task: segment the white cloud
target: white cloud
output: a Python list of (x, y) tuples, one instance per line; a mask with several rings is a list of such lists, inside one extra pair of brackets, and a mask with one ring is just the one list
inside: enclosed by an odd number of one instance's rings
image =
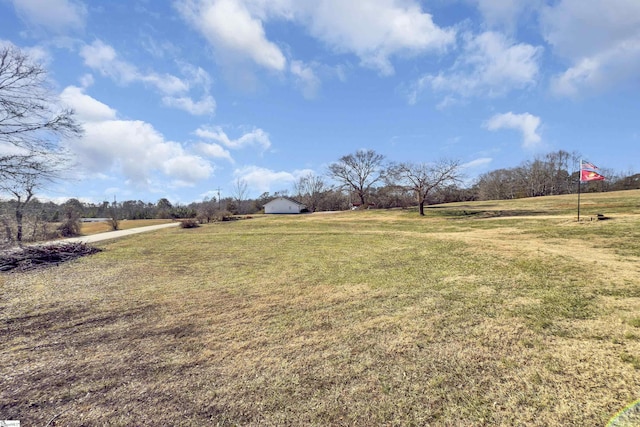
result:
[[(216, 107), (215, 99), (207, 93), (211, 84), (211, 79), (208, 73), (200, 67), (196, 67), (189, 64), (179, 64), (182, 73), (186, 76), (185, 80), (170, 74), (161, 74), (153, 72), (143, 73), (135, 66), (119, 58), (114, 48), (100, 40), (96, 40), (90, 45), (83, 46), (80, 53), (86, 65), (121, 84), (126, 85), (136, 82), (150, 85), (164, 94), (162, 101), (164, 105), (182, 110), (194, 115), (214, 114)], [(199, 101), (195, 101), (187, 94), (194, 88), (199, 88), (204, 94)]]
[(464, 39), (464, 46), (462, 54), (449, 70), (436, 75), (428, 74), (417, 81), (409, 95), (409, 103), (415, 103), (419, 94), (429, 87), (434, 91), (457, 94), (462, 97), (479, 96), (502, 96), (515, 89), (523, 89), (530, 86), (535, 85), (539, 72), (539, 64), (542, 48), (523, 43), (516, 43), (499, 33), (493, 32), (485, 32), (476, 36), (466, 35)]
[(92, 122), (108, 120), (112, 120), (116, 118), (116, 110), (84, 93), (84, 89), (76, 86), (69, 86), (64, 89), (60, 96), (62, 101), (75, 111), (75, 113), (78, 119), (83, 122)]
[(84, 27), (87, 13), (87, 9), (85, 5), (79, 1), (69, 0), (13, 0), (12, 2), (16, 11), (21, 18), (30, 23), (56, 33), (63, 33), (70, 29), (81, 29)]
[(538, 132), (541, 122), (540, 118), (529, 113), (517, 114), (510, 112), (502, 114), (497, 114), (490, 118), (483, 126), (490, 131), (494, 131), (502, 129), (512, 129), (520, 131), (523, 137), (523, 148), (534, 148), (541, 142), (541, 138)]
[(207, 143), (201, 142), (196, 147), (199, 152), (206, 156), (214, 158), (221, 158), (229, 160), (231, 163), (235, 163), (229, 151), (225, 149), (221, 146), (217, 144), (213, 143)]
[(156, 74), (158, 73), (142, 74), (136, 74), (136, 80), (151, 84), (165, 94), (179, 94), (187, 92), (189, 89), (189, 84), (181, 79), (170, 74)]
[(340, 54), (355, 54), (364, 66), (376, 69), (383, 75), (394, 74), (394, 68), (389, 57), (396, 55), (413, 55), (431, 51), (441, 51), (455, 42), (455, 30), (439, 28), (434, 22), (431, 15), (422, 11), (420, 3), (414, 0), (377, 0), (357, 1), (331, 0), (304, 1), (288, 0), (268, 1), (262, 0), (182, 0), (175, 4), (183, 18), (197, 29), (214, 47), (217, 52), (224, 57), (238, 57), (248, 59), (267, 69), (282, 71), (286, 69), (287, 60), (280, 47), (266, 37), (264, 23), (274, 20), (288, 20), (305, 27), (310, 35)]
[(191, 64), (180, 62), (179, 64), (182, 74), (187, 77), (190, 87), (198, 87), (209, 88), (212, 83), (211, 77), (207, 71), (202, 68), (198, 66), (197, 67)]
[(195, 131), (196, 135), (202, 138), (217, 141), (228, 148), (235, 149), (240, 149), (249, 146), (257, 146), (262, 147), (263, 150), (270, 148), (271, 144), (268, 133), (259, 128), (244, 134), (236, 139), (230, 139), (221, 127), (215, 127), (210, 129), (200, 128)]
[(184, 0), (175, 4), (181, 15), (201, 33), (216, 49), (218, 53), (224, 56), (233, 56), (237, 55), (242, 58), (246, 58), (267, 69), (283, 71), (286, 65), (286, 58), (278, 46), (267, 39), (261, 20), (251, 15), (243, 1), (239, 0)]
[(151, 35), (143, 30), (139, 36), (139, 42), (141, 47), (152, 56), (156, 58), (165, 58), (177, 56), (179, 53), (178, 47), (174, 44), (166, 40), (162, 41), (158, 40), (156, 35)]
[(47, 66), (51, 63), (52, 59), (51, 53), (48, 50), (41, 46), (31, 46), (33, 47), (28, 47), (21, 49), (29, 58), (31, 60), (37, 63)]
[(248, 166), (234, 170), (233, 174), (236, 179), (240, 179), (246, 181), (249, 188), (257, 193), (271, 192), (289, 188), (298, 178), (313, 172), (310, 170), (297, 170), (292, 172), (280, 171), (274, 171), (270, 169), (254, 166)]
[(587, 57), (606, 50), (624, 40), (635, 39), (640, 31), (640, 2), (633, 0), (608, 0), (604, 2), (600, 0), (560, 0), (553, 5), (545, 7), (541, 14), (542, 25), (544, 38), (554, 47), (554, 52), (565, 57), (575, 59)]
[[(463, 103), (461, 99), (454, 97), (456, 96), (447, 95), (435, 106), (439, 110), (445, 110), (453, 106)], [(416, 104), (417, 100), (418, 93), (413, 93), (410, 98), (409, 101), (410, 104)]]
[(598, 0), (562, 0), (544, 8), (540, 19), (545, 39), (553, 48), (554, 53), (571, 61), (570, 68), (552, 78), (552, 89), (556, 94), (573, 96), (594, 90), (599, 91), (632, 83), (640, 72), (640, 3), (636, 0), (612, 0), (605, 2)]
[(193, 115), (203, 115), (215, 113), (216, 105), (215, 101), (212, 96), (206, 95), (199, 101), (194, 101), (189, 97), (184, 96), (182, 97), (163, 97), (162, 101), (164, 105), (180, 109), (188, 112)]
[(94, 79), (92, 74), (86, 73), (88, 74), (85, 74), (79, 79), (80, 83), (83, 88), (87, 88), (93, 85), (94, 83)]
[(11, 155), (22, 155), (29, 154), (27, 150), (9, 143), (3, 143), (5, 142), (1, 143), (0, 144), (0, 156)]
[(195, 183), (206, 179), (210, 177), (213, 171), (211, 164), (205, 160), (199, 157), (186, 154), (167, 159), (162, 163), (163, 170), (166, 175), (174, 178), (174, 185), (181, 186), (191, 186)]
[(363, 65), (377, 69), (384, 75), (394, 74), (394, 68), (390, 61), (391, 56), (400, 54), (405, 55), (419, 54), (429, 51), (441, 51), (455, 42), (455, 30), (439, 28), (434, 22), (431, 15), (422, 11), (420, 3), (413, 0), (374, 0), (362, 1), (321, 0), (313, 2), (295, 2), (300, 21), (306, 22), (311, 34), (340, 53), (352, 53), (359, 57)]
[(93, 174), (100, 173), (107, 174), (122, 173), (129, 182), (140, 187), (148, 187), (156, 180), (171, 180), (173, 185), (192, 185), (211, 176), (214, 167), (201, 157), (190, 153), (179, 143), (165, 140), (162, 134), (150, 124), (139, 120), (122, 120), (117, 118), (117, 111), (84, 93), (82, 88), (71, 86), (64, 89), (61, 96), (65, 103), (74, 108), (85, 132), (82, 137), (68, 142), (71, 150), (77, 155), (78, 162), (83, 169)]
[(479, 158), (463, 164), (462, 167), (464, 169), (468, 169), (479, 168), (484, 167), (490, 164), (493, 160), (492, 158), (484, 157), (483, 158)]
[(135, 79), (136, 72), (135, 68), (121, 61), (116, 61), (117, 55), (114, 48), (106, 44), (100, 40), (96, 40), (90, 45), (86, 45), (81, 48), (80, 55), (84, 58), (85, 65), (98, 70), (104, 75), (108, 75), (115, 79), (120, 79), (128, 82)]
[(315, 97), (320, 85), (320, 81), (312, 68), (301, 61), (293, 60), (295, 61), (291, 61), (290, 68), (291, 73), (296, 77), (296, 83), (301, 90), (305, 98), (310, 99)]
[(42, 46), (38, 46), (22, 47), (16, 45), (12, 42), (4, 39), (0, 39), (0, 48), (6, 48), (17, 49), (21, 51), (22, 53), (28, 57), (29, 61), (46, 66), (48, 66), (52, 59), (50, 52)]
[(96, 40), (90, 45), (86, 45), (82, 47), (80, 54), (83, 58), (86, 65), (93, 69), (99, 71), (102, 75), (107, 76), (124, 85), (136, 82), (148, 83), (155, 87), (163, 93), (169, 95), (183, 93), (189, 90), (189, 85), (185, 82), (177, 77), (169, 74), (145, 73), (140, 72), (135, 66), (123, 60), (119, 59), (115, 49), (111, 46), (106, 44), (100, 40)]
[(512, 34), (516, 28), (519, 18), (527, 12), (538, 9), (543, 0), (473, 0), (484, 18), (484, 22), (488, 27), (493, 28), (497, 27), (505, 30)]

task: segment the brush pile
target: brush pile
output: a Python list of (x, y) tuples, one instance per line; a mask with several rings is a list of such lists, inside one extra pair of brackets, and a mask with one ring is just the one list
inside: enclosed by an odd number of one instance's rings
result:
[(84, 256), (93, 254), (102, 251), (99, 249), (80, 242), (69, 243), (51, 244), (39, 246), (27, 246), (15, 249), (0, 252), (0, 272), (6, 272), (14, 270), (21, 271), (27, 271), (59, 264), (68, 261)]

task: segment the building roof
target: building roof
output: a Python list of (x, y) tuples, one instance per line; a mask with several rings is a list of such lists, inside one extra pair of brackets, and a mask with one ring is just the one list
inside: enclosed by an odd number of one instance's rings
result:
[(280, 199), (289, 201), (299, 206), (307, 207), (306, 206), (306, 205), (291, 198), (282, 196), (279, 196), (266, 203), (265, 204), (265, 205)]

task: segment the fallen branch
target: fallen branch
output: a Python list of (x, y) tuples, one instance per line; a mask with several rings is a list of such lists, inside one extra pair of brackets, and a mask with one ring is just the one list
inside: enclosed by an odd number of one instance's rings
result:
[(53, 416), (48, 422), (45, 426), (45, 427), (49, 427), (54, 420), (59, 417), (63, 414), (69, 410), (70, 409), (67, 409)]

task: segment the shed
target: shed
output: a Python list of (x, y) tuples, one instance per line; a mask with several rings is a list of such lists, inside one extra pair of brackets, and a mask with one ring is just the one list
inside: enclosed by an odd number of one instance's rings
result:
[(303, 204), (292, 199), (284, 197), (277, 197), (264, 205), (264, 210), (265, 214), (297, 214), (301, 213), (306, 210), (306, 206)]
[(107, 222), (112, 221), (112, 218), (108, 218), (104, 217), (106, 218), (80, 218), (80, 221), (83, 222)]

